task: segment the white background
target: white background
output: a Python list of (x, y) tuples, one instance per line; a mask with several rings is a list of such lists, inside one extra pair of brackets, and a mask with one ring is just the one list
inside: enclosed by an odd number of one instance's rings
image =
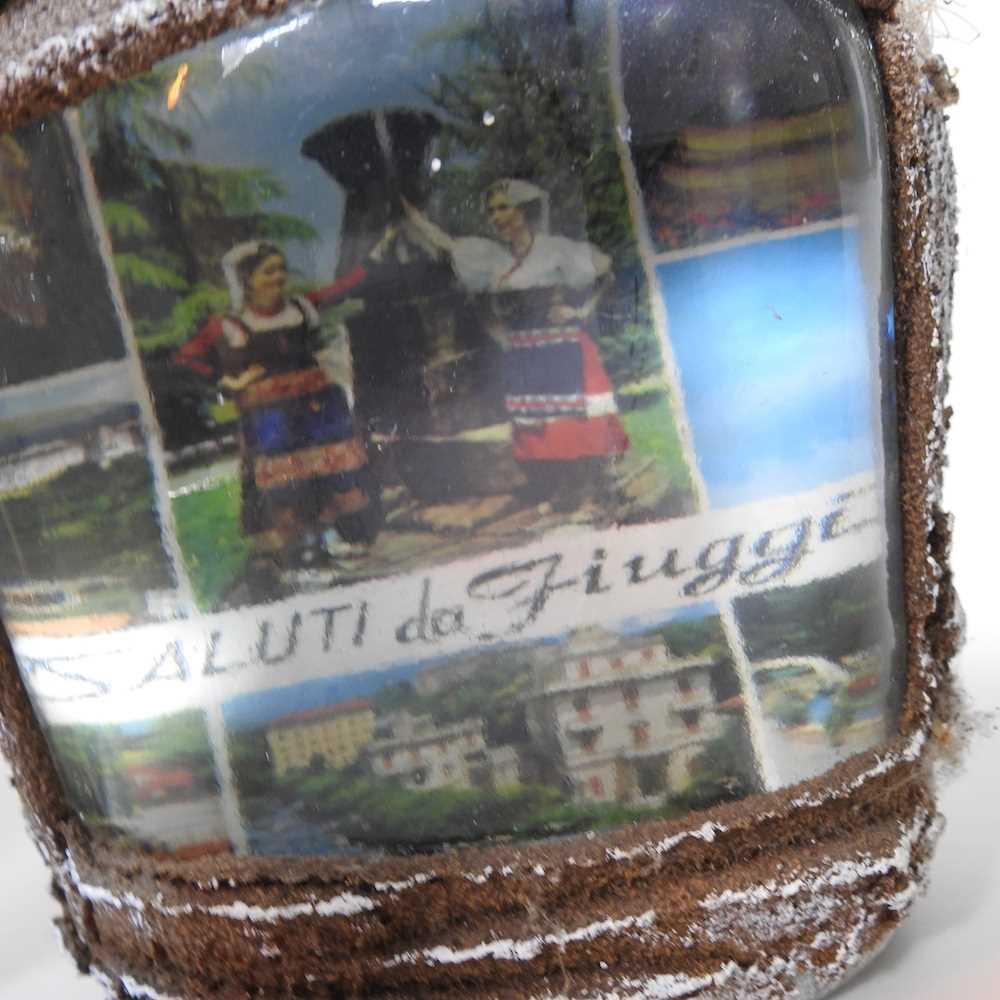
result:
[[(878, 961), (837, 995), (844, 1000), (999, 1000), (1000, 984), (1000, 737), (994, 735), (1000, 720), (1000, 612), (994, 596), (999, 589), (994, 563), (1000, 552), (993, 512), (1000, 504), (996, 476), (1000, 353), (1000, 306), (996, 305), (1000, 228), (995, 180), (1000, 173), (997, 134), (1000, 117), (996, 95), (1000, 87), (1000, 6), (995, 0), (938, 0), (938, 45), (955, 71), (964, 97), (951, 113), (960, 187), (962, 241), (950, 401), (955, 411), (945, 503), (956, 515), (954, 567), (968, 619), (968, 643), (957, 664), (967, 690), (975, 732), (959, 773), (942, 776), (942, 808), (949, 822), (932, 869), (932, 887)], [(0, 885), (0, 1000), (28, 1000), (35, 997), (65, 1000), (97, 1000), (105, 995), (93, 981), (76, 976), (71, 959), (60, 950), (51, 922), (56, 909), (48, 894), (49, 876), (24, 831), (16, 796), (0, 782), (0, 854), (3, 876)]]

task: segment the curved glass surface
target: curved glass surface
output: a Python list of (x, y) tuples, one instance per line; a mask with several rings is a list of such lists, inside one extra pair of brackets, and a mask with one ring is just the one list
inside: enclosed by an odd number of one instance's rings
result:
[(205, 44), (0, 142), (0, 364), (0, 597), (3, 620), (74, 806), (100, 835), (174, 853), (350, 854), (475, 840), (560, 835), (686, 812), (810, 778), (892, 736), (901, 678), (891, 298), (884, 128), (872, 46), (854, 4), (815, 0), (485, 3), (481, 0), (307, 5)]

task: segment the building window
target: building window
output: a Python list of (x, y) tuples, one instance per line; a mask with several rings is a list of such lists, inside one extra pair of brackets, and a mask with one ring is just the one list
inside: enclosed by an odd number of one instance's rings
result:
[(597, 798), (604, 798), (604, 784), (601, 777), (596, 775), (589, 778), (588, 784), (591, 795)]
[(623, 698), (626, 706), (629, 710), (635, 710), (639, 707), (640, 701), (639, 686), (635, 681), (625, 683), (622, 687)]
[(688, 731), (693, 732), (697, 732), (700, 728), (701, 712), (697, 710), (689, 710), (681, 712), (681, 717), (684, 724)]
[(589, 721), (591, 717), (591, 706), (589, 694), (581, 693), (573, 696), (573, 705), (578, 717), (582, 721)]
[(667, 788), (665, 759), (661, 756), (657, 758), (640, 760), (636, 765), (636, 780), (640, 793), (645, 797), (660, 795), (664, 793)]
[(690, 695), (693, 691), (693, 685), (690, 677), (686, 675), (682, 675), (677, 678), (677, 690), (683, 695)]
[(646, 722), (634, 723), (632, 728), (634, 747), (642, 747), (648, 745), (650, 738), (650, 725)]
[(621, 657), (614, 657), (611, 662), (612, 668), (616, 670), (623, 670), (625, 665), (624, 659)]
[(581, 750), (590, 753), (595, 751), (599, 742), (603, 727), (596, 725), (592, 725), (585, 727), (573, 727), (568, 730), (567, 735)]
[(578, 677), (582, 679), (588, 679), (591, 675), (590, 665), (588, 659), (581, 659), (578, 663)]

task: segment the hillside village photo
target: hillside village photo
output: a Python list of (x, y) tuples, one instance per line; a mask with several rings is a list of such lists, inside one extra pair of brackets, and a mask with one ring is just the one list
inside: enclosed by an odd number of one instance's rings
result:
[(888, 586), (884, 564), (875, 562), (799, 588), (782, 588), (735, 602), (735, 610), (751, 659), (754, 686), (762, 705), (763, 741), (781, 785), (796, 783), (889, 738), (898, 713), (898, 634), (878, 597)]
[[(371, 675), (355, 684), (352, 696), (317, 705), (318, 683), (246, 696), (225, 706), (231, 758), (251, 850), (266, 853), (348, 850), (362, 844), (411, 844), (499, 835), (527, 836), (606, 826), (632, 816), (667, 815), (747, 793), (756, 786), (738, 688), (715, 615), (709, 613), (631, 634), (597, 627), (577, 630), (560, 643), (508, 648), (416, 666), (388, 681)], [(314, 707), (284, 711), (298, 701)]]
[(165, 551), (147, 441), (140, 414), (140, 394), (126, 360), (126, 344), (84, 190), (84, 175), (74, 150), (72, 128), (61, 117), (21, 129), (0, 140), (0, 238), (5, 262), (0, 284), (0, 354), (4, 360), (0, 388), (0, 606), (8, 634), (16, 636), (70, 636), (91, 635), (159, 618), (164, 593), (175, 586), (173, 567)]
[(202, 711), (193, 710), (120, 725), (69, 725), (48, 727), (48, 737), (55, 751), (57, 764), (66, 784), (70, 805), (88, 822), (103, 842), (126, 840), (154, 851), (189, 858), (232, 851), (226, 824), (214, 760)]
[[(32, 414), (36, 429), (30, 435), (22, 422), (15, 436), (0, 418), (0, 600), (7, 630), (14, 635), (93, 635), (160, 617), (160, 596), (173, 589), (174, 576), (164, 548), (157, 514), (152, 476), (137, 407), (128, 401), (114, 402), (122, 387), (120, 381), (103, 403), (92, 396), (102, 388), (102, 380), (85, 370), (85, 386), (79, 395), (62, 377), (8, 390), (28, 407), (37, 399), (45, 408)], [(75, 398), (61, 407), (52, 405), (60, 393)]]

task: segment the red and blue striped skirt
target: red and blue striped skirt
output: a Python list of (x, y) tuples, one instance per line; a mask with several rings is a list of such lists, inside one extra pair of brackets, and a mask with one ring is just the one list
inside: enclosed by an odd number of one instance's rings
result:
[(622, 454), (630, 445), (619, 414), (612, 386), (593, 339), (584, 331), (577, 328), (545, 328), (510, 333), (505, 354), (506, 384), (505, 407), (513, 425), (513, 455), (518, 462), (565, 461)]

